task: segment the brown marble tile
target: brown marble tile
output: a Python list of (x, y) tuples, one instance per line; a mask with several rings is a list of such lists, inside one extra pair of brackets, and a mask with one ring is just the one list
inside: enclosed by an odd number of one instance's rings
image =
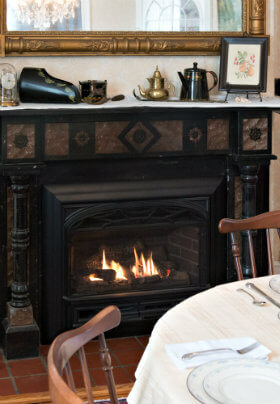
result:
[(266, 150), (268, 146), (268, 118), (257, 118), (255, 119), (243, 119), (243, 150), (249, 151), (250, 150)]
[(118, 122), (114, 121), (112, 122), (96, 122), (95, 127), (95, 149), (97, 154), (106, 154), (123, 153), (127, 153), (128, 151), (127, 147), (125, 146), (119, 138), (119, 136), (124, 129), (129, 125), (129, 121), (122, 121)]
[(159, 132), (161, 136), (156, 142), (149, 150), (149, 152), (174, 152), (183, 150), (183, 122), (178, 120), (174, 121), (150, 121), (151, 125)]
[(62, 157), (64, 156), (68, 156), (69, 152), (69, 123), (47, 123), (45, 126), (45, 156), (51, 156), (53, 157), (58, 156)]
[(7, 124), (7, 159), (11, 160), (16, 159), (30, 159), (35, 158), (35, 124)]
[(228, 150), (229, 148), (229, 120), (227, 119), (208, 119), (207, 124), (207, 149), (210, 150)]

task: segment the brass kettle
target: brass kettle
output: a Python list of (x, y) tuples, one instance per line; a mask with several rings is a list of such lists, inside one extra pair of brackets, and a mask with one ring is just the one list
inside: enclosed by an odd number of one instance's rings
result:
[(169, 93), (168, 89), (173, 88), (174, 91), (174, 86), (170, 83), (169, 82), (166, 89), (164, 86), (165, 79), (161, 76), (161, 74), (159, 70), (157, 65), (156, 69), (153, 75), (153, 77), (147, 79), (150, 85), (149, 89), (143, 90), (140, 85), (138, 85), (139, 91), (141, 96), (149, 100), (164, 100), (168, 98), (169, 97)]

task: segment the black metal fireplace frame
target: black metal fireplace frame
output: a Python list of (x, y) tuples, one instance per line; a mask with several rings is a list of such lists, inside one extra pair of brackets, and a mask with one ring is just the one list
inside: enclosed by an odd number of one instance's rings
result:
[[(43, 294), (43, 328), (44, 342), (48, 342), (59, 332), (65, 329), (81, 325), (87, 319), (87, 315), (94, 314), (107, 304), (117, 304), (123, 312), (122, 326), (117, 331), (119, 335), (149, 332), (153, 324), (166, 310), (185, 298), (195, 293), (226, 280), (226, 266), (225, 239), (217, 234), (217, 224), (222, 212), (226, 210), (226, 201), (223, 196), (225, 192), (225, 179), (221, 177), (212, 177), (204, 179), (197, 178), (149, 181), (137, 181), (72, 184), (49, 185), (44, 187), (43, 198), (43, 214), (45, 225), (43, 229)], [(197, 223), (204, 229), (201, 235), (204, 251), (200, 258), (201, 262), (199, 285), (159, 290), (127, 292), (90, 296), (72, 296), (70, 292), (68, 254), (69, 241), (68, 237), (69, 231), (75, 222), (88, 215), (117, 207), (122, 210), (129, 206), (179, 206), (183, 207), (193, 214), (193, 221), (188, 224)], [(217, 200), (223, 200), (222, 209), (216, 210)]]

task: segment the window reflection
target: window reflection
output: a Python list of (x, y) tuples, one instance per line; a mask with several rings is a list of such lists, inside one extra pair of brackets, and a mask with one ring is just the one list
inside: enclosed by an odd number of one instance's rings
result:
[[(44, 31), (172, 31), (176, 32), (197, 31), (242, 31), (242, 0), (80, 0), (80, 6), (77, 10), (74, 18), (65, 19), (61, 22), (54, 23), (48, 28), (43, 28)], [(8, 31), (37, 31), (31, 25), (17, 21), (15, 10), (14, 11), (15, 0), (7, 0), (7, 25)]]
[(197, 6), (193, 0), (147, 0), (149, 1), (141, 0), (143, 4), (146, 3), (146, 8), (144, 4), (144, 30), (149, 31), (200, 31), (200, 14)]

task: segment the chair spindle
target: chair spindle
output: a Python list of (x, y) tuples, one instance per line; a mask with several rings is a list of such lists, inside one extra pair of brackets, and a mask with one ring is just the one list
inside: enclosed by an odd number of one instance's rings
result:
[(69, 362), (66, 362), (65, 367), (65, 371), (68, 385), (69, 385), (70, 388), (74, 393), (76, 390), (74, 381), (71, 367)]
[(111, 359), (104, 335), (105, 334), (100, 334), (98, 337), (99, 340), (101, 359), (108, 387), (110, 399), (112, 404), (118, 404), (117, 392), (116, 391), (114, 379), (112, 370), (113, 370), (112, 364), (111, 363)]
[(252, 232), (249, 230), (248, 229), (247, 233), (249, 241), (249, 246), (250, 256), (252, 271), (253, 278), (257, 277), (257, 273), (256, 266), (254, 250), (254, 245), (252, 236)]
[(240, 252), (237, 240), (235, 235), (233, 231), (229, 234), (231, 235), (232, 251), (233, 256), (238, 278), (238, 280), (243, 280), (243, 276), (241, 264), (240, 259)]
[(83, 347), (81, 347), (78, 352), (78, 355), (80, 360), (83, 376), (85, 386), (87, 394), (88, 404), (94, 404), (94, 399), (92, 391), (92, 387), (91, 385), (89, 372), (88, 368), (87, 363), (85, 352)]
[(269, 275), (273, 275), (274, 273), (274, 268), (273, 264), (272, 253), (271, 242), (270, 233), (269, 229), (266, 229), (267, 246), (268, 260), (268, 269)]

